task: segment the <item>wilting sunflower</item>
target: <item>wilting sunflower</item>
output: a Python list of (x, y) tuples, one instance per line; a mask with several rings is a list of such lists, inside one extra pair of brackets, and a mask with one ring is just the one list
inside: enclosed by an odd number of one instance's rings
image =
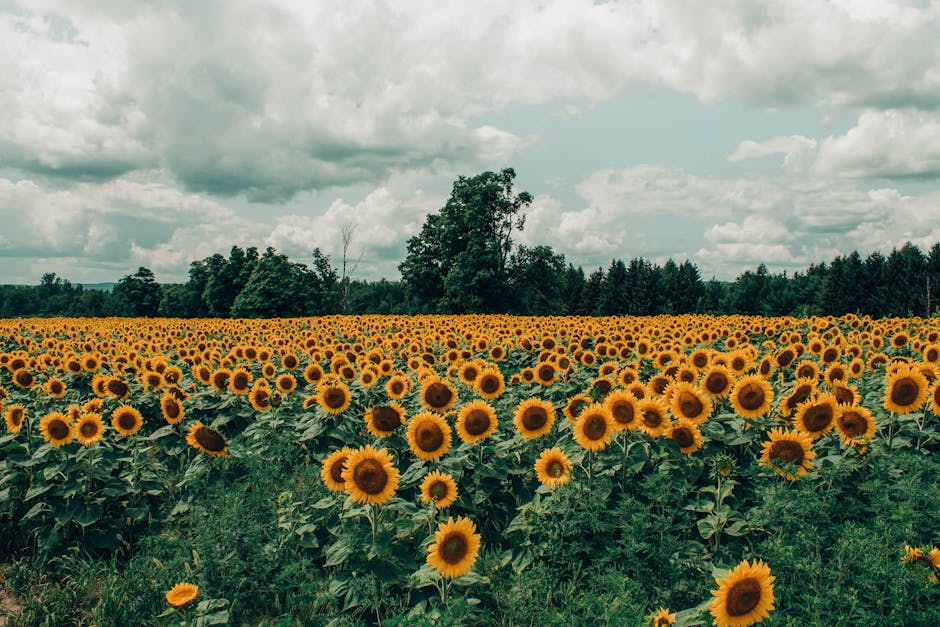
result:
[(884, 408), (899, 415), (907, 414), (918, 410), (928, 398), (928, 383), (924, 375), (915, 370), (907, 368), (900, 368), (892, 374), (888, 375), (886, 388), (884, 396)]
[(318, 402), (324, 410), (333, 415), (337, 415), (349, 408), (351, 400), (351, 394), (347, 386), (341, 381), (331, 380), (333, 381), (325, 382), (319, 387), (318, 396)]
[(683, 454), (690, 454), (700, 449), (703, 445), (703, 441), (701, 433), (696, 422), (685, 418), (681, 418), (665, 431), (665, 436), (675, 441)]
[(265, 379), (259, 379), (252, 387), (248, 395), (249, 402), (256, 411), (264, 411), (271, 408), (271, 392)]
[(21, 429), (26, 416), (26, 406), (19, 404), (11, 404), (6, 409), (4, 413), (4, 418), (7, 430), (11, 433), (18, 433)]
[(73, 426), (75, 437), (83, 446), (89, 446), (101, 440), (104, 432), (104, 425), (101, 415), (97, 413), (90, 412), (81, 414), (76, 422)]
[(374, 436), (379, 437), (389, 437), (400, 425), (404, 424), (404, 420), (406, 413), (405, 409), (399, 404), (391, 401), (389, 404), (370, 408), (366, 413), (364, 418), (369, 432)]
[[(639, 428), (637, 405), (637, 400), (631, 393), (624, 390), (615, 390), (604, 399), (604, 406), (613, 419), (615, 430), (634, 429)], [(580, 407), (578, 413), (582, 413)]]
[(182, 405), (178, 399), (170, 392), (165, 392), (160, 399), (161, 412), (168, 424), (177, 424), (184, 418), (184, 410)]
[(438, 471), (432, 471), (425, 478), (420, 485), (421, 501), (425, 503), (434, 503), (437, 509), (445, 509), (454, 503), (458, 497), (457, 486), (455, 481), (450, 474)]
[(601, 450), (607, 447), (615, 430), (613, 418), (603, 404), (593, 403), (582, 410), (573, 428), (575, 441), (583, 448), (590, 451)]
[(773, 584), (775, 577), (771, 575), (770, 567), (760, 560), (752, 564), (745, 560), (728, 573), (727, 577), (715, 579), (719, 589), (710, 592), (715, 597), (709, 605), (710, 612), (714, 619), (715, 627), (744, 627), (763, 621), (774, 608), (774, 597)]
[(729, 394), (734, 382), (733, 377), (729, 369), (718, 364), (714, 364), (704, 371), (700, 384), (701, 388), (710, 395), (716, 398), (723, 398)]
[(449, 450), (452, 440), (451, 430), (444, 418), (437, 414), (429, 412), (423, 412), (416, 415), (409, 421), (406, 436), (411, 449), (417, 457), (426, 461), (431, 461), (440, 457)]
[(835, 398), (831, 393), (820, 394), (802, 403), (796, 408), (795, 425), (797, 429), (807, 434), (814, 440), (827, 434), (833, 428), (838, 408)]
[(45, 440), (54, 447), (60, 447), (70, 442), (74, 437), (74, 432), (65, 415), (58, 412), (52, 412), (43, 417), (40, 421), (40, 431)]
[(526, 439), (531, 439), (541, 436), (550, 432), (555, 420), (555, 408), (550, 402), (534, 397), (519, 402), (514, 417), (514, 425), (521, 436)]
[(350, 497), (356, 503), (382, 504), (393, 496), (398, 486), (399, 480), (399, 471), (395, 467), (391, 456), (386, 448), (378, 450), (368, 445), (350, 453), (343, 468), (342, 477)]
[(664, 402), (657, 398), (647, 398), (638, 402), (638, 409), (640, 420), (640, 428), (651, 437), (655, 438), (661, 436), (670, 425), (670, 420), (668, 414), (668, 410)]
[(190, 427), (186, 439), (188, 444), (206, 454), (217, 457), (225, 456), (228, 452), (226, 443), (222, 435), (216, 431), (205, 426), (199, 421), (195, 421)]
[(773, 397), (773, 391), (769, 382), (759, 375), (749, 375), (741, 378), (735, 383), (731, 393), (731, 404), (737, 414), (745, 418), (756, 418), (767, 413), (772, 405)]
[(62, 398), (65, 394), (67, 389), (65, 384), (62, 380), (55, 377), (52, 377), (45, 382), (42, 389), (50, 396), (53, 398), (58, 399)]
[(713, 410), (712, 399), (702, 392), (700, 388), (684, 381), (680, 381), (674, 385), (670, 401), (670, 408), (673, 415), (678, 419), (687, 419), (696, 424), (701, 424), (707, 421)]
[(448, 381), (442, 380), (436, 377), (432, 377), (425, 380), (422, 384), (420, 396), (422, 405), (428, 410), (443, 413), (452, 408), (457, 401), (457, 391)]
[(498, 423), (495, 409), (483, 400), (476, 400), (464, 405), (459, 411), (455, 427), (458, 435), (463, 442), (471, 444), (484, 440), (494, 433)]
[(440, 575), (450, 578), (456, 578), (468, 572), (475, 562), (479, 549), (481, 536), (476, 533), (476, 527), (470, 519), (463, 517), (459, 517), (455, 520), (451, 517), (444, 523), (440, 523), (435, 534), (435, 542), (428, 547), (427, 563), (435, 569)]
[(326, 487), (331, 491), (342, 492), (346, 491), (346, 483), (342, 476), (343, 470), (349, 456), (354, 450), (345, 446), (340, 449), (333, 452), (324, 460), (321, 470), (321, 477)]
[(181, 607), (191, 602), (197, 598), (198, 594), (198, 586), (187, 583), (178, 583), (166, 593), (165, 597), (168, 603), (175, 607)]
[(843, 442), (847, 445), (851, 446), (857, 443), (870, 440), (875, 436), (876, 422), (871, 411), (864, 407), (856, 405), (840, 406), (835, 425)]
[(502, 373), (496, 368), (490, 368), (481, 372), (476, 381), (476, 388), (481, 397), (488, 400), (496, 399), (505, 391), (505, 382)]
[(813, 468), (812, 460), (817, 455), (812, 449), (812, 437), (797, 430), (785, 431), (781, 428), (775, 428), (768, 432), (769, 441), (764, 443), (760, 463), (772, 467), (776, 473), (791, 481), (795, 481), (804, 476)]
[(228, 386), (231, 391), (238, 395), (243, 395), (248, 394), (253, 377), (253, 376), (247, 369), (239, 367), (233, 370), (229, 379)]
[(111, 423), (113, 427), (123, 438), (137, 433), (143, 425), (143, 419), (141, 413), (133, 407), (128, 405), (122, 405), (112, 410), (112, 416)]
[(675, 624), (677, 616), (675, 613), (670, 613), (669, 609), (664, 608), (660, 608), (648, 617), (648, 623), (649, 627), (669, 627)]
[(571, 478), (571, 464), (569, 459), (561, 448), (555, 447), (555, 448), (543, 450), (534, 465), (537, 477), (540, 482), (548, 487), (553, 488), (568, 483)]

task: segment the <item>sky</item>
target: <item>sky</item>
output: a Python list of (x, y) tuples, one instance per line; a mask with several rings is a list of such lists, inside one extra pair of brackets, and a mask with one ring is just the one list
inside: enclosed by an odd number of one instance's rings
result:
[(354, 277), (397, 279), (408, 239), (445, 203), (456, 178), (511, 166), (517, 173), (514, 190), (534, 195), (518, 244), (548, 244), (588, 272), (615, 259), (692, 260), (705, 278), (728, 280), (764, 262), (772, 271), (794, 271), (848, 252), (888, 252), (910, 240), (926, 251), (940, 235), (940, 2), (905, 0), (668, 0), (288, 1), (0, 0), (0, 283), (35, 283), (48, 271), (78, 283), (112, 282), (146, 265), (161, 283), (185, 282), (190, 261), (238, 246), (272, 247), (306, 264), (317, 246), (339, 262), (344, 225), (354, 228), (349, 257), (359, 260)]

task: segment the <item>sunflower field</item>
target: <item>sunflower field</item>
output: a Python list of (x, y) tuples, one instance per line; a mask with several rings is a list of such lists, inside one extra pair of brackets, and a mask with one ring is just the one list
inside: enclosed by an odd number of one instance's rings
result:
[(940, 615), (940, 319), (784, 318), (690, 316), (529, 318), (482, 316), (349, 316), (268, 320), (27, 319), (0, 322), (0, 625), (720, 625), (938, 625)]

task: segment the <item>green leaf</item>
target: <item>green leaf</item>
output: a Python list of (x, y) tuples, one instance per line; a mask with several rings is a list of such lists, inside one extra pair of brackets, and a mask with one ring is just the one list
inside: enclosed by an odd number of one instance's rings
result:
[(166, 436), (176, 434), (176, 426), (174, 425), (168, 424), (158, 429), (148, 436), (141, 439), (150, 441), (159, 439)]
[(35, 485), (34, 483), (26, 493), (24, 497), (24, 501), (28, 501), (36, 497), (45, 493), (50, 490), (54, 486), (51, 484)]
[(353, 553), (341, 538), (326, 548), (324, 566), (336, 566), (341, 564)]

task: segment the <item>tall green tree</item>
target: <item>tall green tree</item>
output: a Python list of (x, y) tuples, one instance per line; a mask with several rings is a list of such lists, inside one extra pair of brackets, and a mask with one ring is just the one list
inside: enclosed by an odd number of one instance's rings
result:
[(541, 245), (532, 248), (521, 246), (512, 257), (510, 264), (510, 283), (514, 301), (511, 308), (512, 313), (527, 315), (557, 315), (565, 310), (564, 294), (566, 277), (565, 255), (557, 254), (549, 246)]
[(140, 267), (135, 274), (123, 277), (113, 289), (112, 293), (116, 300), (117, 311), (120, 315), (136, 317), (152, 317), (158, 314), (162, 293), (161, 286), (156, 282), (154, 274), (149, 268)]

